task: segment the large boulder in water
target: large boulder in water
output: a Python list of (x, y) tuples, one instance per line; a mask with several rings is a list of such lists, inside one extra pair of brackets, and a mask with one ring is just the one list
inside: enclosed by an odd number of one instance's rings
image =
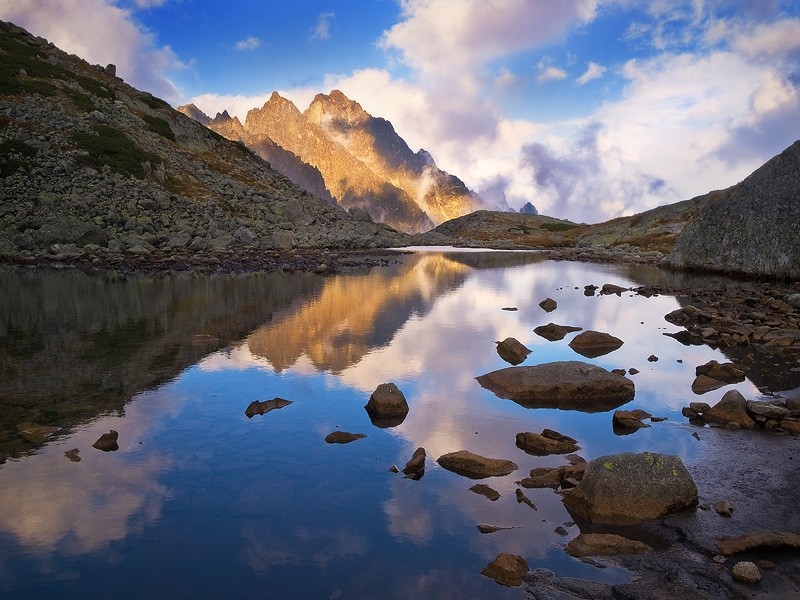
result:
[(722, 191), (710, 193), (706, 204), (696, 219), (688, 224), (677, 240), (674, 248), (666, 260), (674, 267), (786, 277), (796, 279), (800, 278), (800, 175), (800, 140), (776, 156), (737, 185)]
[(578, 361), (558, 361), (539, 365), (510, 367), (491, 372), (476, 378), (480, 385), (493, 392), (499, 397), (510, 399), (527, 408), (554, 408), (576, 410), (587, 412), (601, 412), (615, 408), (633, 399), (635, 392), (634, 383), (625, 376), (610, 372), (600, 367)]
[(640, 453), (625, 453), (600, 457), (589, 462), (582, 480), (563, 499), (565, 505), (572, 512), (593, 523), (625, 524), (657, 519), (667, 514), (696, 506), (698, 499), (698, 491), (696, 485), (679, 457), (648, 452)]
[(609, 353), (621, 347), (624, 342), (618, 338), (607, 333), (590, 330), (581, 333), (573, 338), (569, 345), (574, 351), (588, 358), (596, 358)]
[(396, 426), (402, 423), (405, 419), (409, 411), (409, 407), (404, 395), (397, 387), (394, 383), (384, 383), (379, 385), (370, 397), (369, 401), (364, 407), (368, 414), (373, 424), (379, 427), (384, 428)]

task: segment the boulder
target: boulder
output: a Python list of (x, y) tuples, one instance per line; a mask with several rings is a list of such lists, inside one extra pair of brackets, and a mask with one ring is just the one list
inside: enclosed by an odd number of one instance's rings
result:
[(491, 372), (476, 378), (479, 384), (502, 398), (510, 399), (527, 408), (555, 408), (588, 412), (603, 412), (619, 406), (633, 399), (635, 391), (633, 382), (624, 376), (610, 372), (600, 367), (577, 361), (561, 361), (532, 366), (522, 366), (510, 367)]
[(579, 448), (575, 439), (550, 429), (544, 429), (540, 435), (532, 432), (524, 432), (516, 434), (516, 446), (529, 454), (537, 456), (544, 456), (552, 454), (565, 454), (577, 451)]
[(441, 467), (458, 474), (474, 479), (479, 479), (496, 476), (502, 476), (507, 475), (518, 469), (518, 465), (509, 460), (483, 457), (465, 450), (455, 452), (446, 454), (439, 457), (436, 461)]
[(557, 307), (557, 302), (551, 298), (547, 298), (538, 304), (541, 308), (547, 312), (553, 312)]
[(713, 379), (727, 383), (737, 383), (745, 380), (745, 374), (741, 369), (732, 363), (720, 363), (716, 360), (712, 360), (707, 363), (696, 367), (696, 376), (704, 375)]
[(249, 405), (245, 411), (246, 417), (251, 418), (257, 414), (262, 415), (273, 410), (280, 409), (293, 403), (293, 401), (275, 397), (274, 399), (265, 401), (259, 401), (255, 400)]
[(746, 401), (747, 410), (754, 415), (763, 417), (767, 419), (781, 420), (790, 416), (790, 411), (784, 407), (775, 405), (768, 402)]
[(531, 352), (531, 351), (515, 338), (509, 337), (497, 343), (497, 352), (500, 357), (507, 362), (513, 365), (517, 365), (524, 361)]
[(617, 349), (622, 346), (624, 342), (618, 338), (607, 333), (590, 330), (581, 333), (574, 337), (569, 345), (577, 353), (588, 358), (595, 358), (609, 353)]
[(755, 422), (748, 413), (747, 408), (747, 402), (740, 392), (736, 390), (729, 390), (718, 403), (702, 414), (703, 422), (724, 426), (734, 423), (744, 429), (753, 429), (755, 426)]
[(336, 431), (329, 434), (325, 437), (325, 442), (331, 444), (346, 444), (366, 437), (366, 435), (361, 433), (353, 433), (342, 431)]
[(642, 541), (632, 540), (616, 534), (592, 533), (581, 533), (566, 545), (565, 550), (571, 556), (578, 558), (590, 556), (608, 556), (620, 554), (644, 553), (653, 549)]
[(725, 382), (701, 374), (696, 377), (691, 386), (692, 391), (696, 394), (700, 395), (720, 388), (726, 386)]
[(405, 419), (409, 411), (409, 406), (403, 394), (394, 383), (384, 383), (379, 385), (370, 397), (369, 401), (364, 407), (368, 414), (373, 424), (381, 428), (392, 427), (401, 424)]
[(576, 487), (565, 495), (563, 501), (567, 508), (581, 517), (593, 523), (625, 524), (657, 519), (667, 514), (693, 507), (697, 504), (698, 492), (696, 485), (679, 457), (648, 452), (640, 453), (625, 453), (600, 457), (589, 462), (583, 477)]
[(625, 288), (611, 283), (607, 283), (602, 286), (600, 291), (601, 295), (608, 295), (615, 294), (620, 296), (622, 292), (629, 291), (629, 288)]
[(406, 477), (415, 480), (421, 479), (425, 471), (426, 452), (424, 448), (420, 447), (416, 449), (411, 458), (406, 464), (402, 471)]
[(118, 440), (118, 432), (114, 430), (111, 430), (107, 433), (102, 434), (98, 440), (93, 445), (94, 448), (107, 452), (111, 451), (115, 451), (119, 449)]
[(721, 554), (728, 556), (758, 550), (779, 548), (800, 550), (800, 534), (792, 532), (765, 530), (753, 532), (736, 538), (723, 539), (718, 541), (718, 546)]
[(620, 435), (624, 435), (632, 433), (641, 428), (649, 428), (649, 424), (643, 423), (643, 419), (653, 417), (650, 413), (639, 409), (631, 411), (623, 410), (615, 411), (612, 418), (612, 427), (615, 434)]
[(522, 556), (503, 553), (501, 553), (488, 565), (481, 572), (481, 574), (492, 579), (498, 583), (510, 587), (518, 587), (522, 585), (524, 575), (528, 572), (528, 565)]
[(482, 484), (475, 484), (468, 489), (473, 492), (484, 496), (490, 500), (495, 501), (501, 497), (500, 493), (495, 490), (489, 486)]
[(573, 326), (559, 325), (551, 322), (547, 324), (536, 327), (533, 331), (538, 335), (550, 341), (557, 341), (562, 339), (569, 333), (582, 330), (582, 328)]

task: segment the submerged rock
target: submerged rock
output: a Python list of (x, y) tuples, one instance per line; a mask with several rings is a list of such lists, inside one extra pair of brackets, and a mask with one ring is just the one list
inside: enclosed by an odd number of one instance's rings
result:
[(111, 430), (107, 433), (102, 434), (98, 440), (93, 445), (94, 448), (107, 452), (111, 451), (115, 451), (119, 449), (118, 440), (118, 432), (114, 430)]
[(577, 353), (588, 358), (595, 358), (609, 353), (621, 347), (625, 342), (607, 333), (590, 330), (581, 333), (574, 337), (569, 345)]
[(496, 476), (502, 476), (507, 475), (518, 469), (518, 465), (509, 460), (483, 457), (465, 450), (455, 452), (446, 454), (441, 456), (437, 459), (437, 463), (442, 467), (455, 473), (474, 479), (479, 479)]
[(516, 446), (529, 454), (537, 456), (544, 456), (552, 454), (565, 454), (577, 451), (579, 447), (576, 440), (570, 437), (550, 429), (544, 429), (540, 435), (532, 432), (521, 432), (516, 435)]
[(257, 414), (262, 415), (273, 410), (280, 409), (293, 403), (293, 401), (275, 397), (274, 399), (265, 401), (253, 400), (245, 411), (246, 417), (251, 418)]
[(382, 428), (394, 427), (402, 423), (405, 419), (409, 411), (409, 406), (404, 395), (397, 387), (394, 383), (381, 383), (372, 394), (368, 402), (364, 407), (368, 414), (372, 423), (376, 426)]
[(468, 489), (473, 492), (484, 496), (490, 500), (495, 501), (501, 497), (501, 494), (489, 486), (482, 484), (476, 484)]
[(582, 330), (582, 328), (573, 326), (559, 325), (551, 322), (545, 325), (536, 327), (533, 331), (538, 335), (550, 341), (557, 341), (562, 339), (569, 333)]
[(697, 504), (698, 492), (696, 485), (679, 457), (647, 452), (639, 453), (625, 453), (601, 457), (589, 462), (583, 477), (579, 484), (564, 496), (563, 500), (568, 509), (593, 523), (612, 523), (617, 524), (632, 523), (656, 519), (670, 513), (690, 508)]
[(353, 433), (342, 431), (336, 431), (329, 434), (325, 437), (325, 442), (331, 444), (346, 444), (366, 437), (366, 435), (361, 433)]
[(59, 427), (42, 425), (28, 422), (29, 423), (22, 423), (17, 425), (18, 434), (24, 439), (34, 444), (43, 444), (53, 435), (62, 429)]
[(501, 553), (488, 565), (481, 572), (481, 574), (494, 580), (499, 584), (511, 587), (518, 587), (522, 585), (524, 575), (528, 572), (529, 569), (526, 561), (521, 556), (505, 553)]
[(722, 381), (712, 378), (706, 375), (698, 375), (693, 382), (691, 386), (692, 391), (696, 394), (699, 395), (724, 387), (726, 383)]
[(531, 351), (515, 338), (509, 337), (497, 343), (497, 352), (500, 357), (507, 362), (513, 365), (517, 365), (523, 362), (531, 352)]
[(476, 378), (481, 386), (495, 393), (498, 397), (510, 399), (527, 408), (555, 408), (588, 412), (601, 412), (615, 408), (633, 399), (635, 391), (633, 382), (624, 376), (607, 371), (601, 367), (577, 361), (561, 361), (532, 366), (510, 367), (491, 372)]
[(567, 554), (574, 557), (601, 556), (647, 552), (653, 550), (650, 546), (640, 541), (632, 540), (616, 534), (590, 533), (581, 533), (567, 544), (565, 548)]

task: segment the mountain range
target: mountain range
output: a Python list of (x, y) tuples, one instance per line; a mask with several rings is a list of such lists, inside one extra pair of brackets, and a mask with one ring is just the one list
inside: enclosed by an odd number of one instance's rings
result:
[[(432, 156), (424, 150), (413, 152), (388, 120), (370, 115), (360, 105), (336, 89), (328, 94), (318, 94), (302, 113), (291, 101), (274, 92), (263, 106), (249, 111), (244, 124), (224, 111), (211, 118), (192, 104), (180, 106), (179, 110), (229, 139), (240, 141), (303, 189), (323, 199), (335, 201), (343, 207), (363, 209), (374, 219), (408, 233), (424, 232), (445, 221), (487, 207), (476, 193), (472, 191), (458, 178), (438, 168)], [(510, 211), (507, 206), (497, 208)]]

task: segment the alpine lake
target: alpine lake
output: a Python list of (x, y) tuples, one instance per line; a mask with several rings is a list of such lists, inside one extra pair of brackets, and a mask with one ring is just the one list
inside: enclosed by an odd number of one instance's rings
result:
[[(567, 464), (563, 455), (532, 456), (515, 446), (516, 433), (551, 429), (576, 439), (585, 460), (620, 452), (662, 452), (692, 463), (704, 450), (680, 409), (699, 398), (691, 389), (697, 364), (728, 360), (721, 351), (705, 346), (685, 346), (665, 334), (681, 330), (663, 317), (680, 306), (680, 296), (635, 294), (587, 295), (584, 286), (610, 283), (625, 287), (691, 285), (690, 277), (650, 266), (552, 261), (535, 252), (465, 251), (444, 248), (399, 254), (386, 265), (334, 275), (286, 272), (212, 275), (187, 272), (145, 275), (63, 269), (0, 267), (0, 598), (111, 598), (525, 598), (525, 589), (501, 586), (480, 573), (499, 553), (521, 554), (531, 568), (546, 568), (558, 575), (617, 583), (631, 576), (621, 568), (602, 568), (566, 555), (563, 546), (580, 532), (558, 493), (549, 488), (524, 490), (536, 508), (516, 500), (517, 482), (533, 468)], [(494, 395), (476, 382), (478, 376), (510, 365), (497, 354), (496, 341), (514, 337), (532, 351), (521, 366), (576, 359), (608, 369), (634, 369), (635, 397), (624, 409), (643, 409), (660, 419), (628, 436), (614, 433), (611, 409), (592, 412), (525, 407)], [(556, 342), (541, 338), (532, 329), (550, 322), (610, 333), (625, 342), (619, 349), (592, 359), (580, 356), (568, 345), (575, 332)], [(510, 475), (475, 481), (439, 467), (437, 457), (458, 450), (514, 461), (520, 468)], [(389, 428), (374, 425), (364, 407), (375, 388), (387, 381), (396, 384), (411, 408), (405, 420)], [(403, 477), (402, 468), (419, 446), (426, 450), (425, 473), (418, 479)], [(712, 404), (729, 388), (751, 398), (760, 394), (754, 383), (747, 380), (701, 397)], [(249, 404), (278, 398), (292, 401), (280, 409), (247, 417)], [(336, 430), (366, 435), (349, 444), (328, 444), (324, 438)], [(117, 451), (102, 451), (92, 445), (109, 430), (118, 432)], [(468, 489), (476, 483), (488, 484), (501, 495), (495, 502)], [(558, 306), (549, 314), (538, 305), (549, 296)], [(482, 534), (477, 524), (491, 524), (502, 529)], [(717, 278), (712, 285), (747, 285)]]

